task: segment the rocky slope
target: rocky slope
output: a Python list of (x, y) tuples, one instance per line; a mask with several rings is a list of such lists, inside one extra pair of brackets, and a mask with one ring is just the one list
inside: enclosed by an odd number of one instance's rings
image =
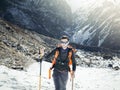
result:
[[(39, 58), (39, 49), (43, 47), (47, 48), (46, 49), (46, 52), (51, 50), (51, 49), (55, 44), (56, 46), (57, 40), (53, 39), (52, 38), (41, 35), (34, 32), (31, 32), (27, 30), (19, 28), (19, 27), (9, 23), (10, 22), (3, 21), (1, 18), (0, 20), (0, 65), (4, 65), (9, 67), (12, 68), (25, 69), (23, 68), (29, 65), (29, 64), (33, 62)], [(52, 42), (52, 46), (51, 44)]]
[(97, 52), (90, 52), (86, 51), (88, 52), (82, 50), (78, 50), (76, 54), (77, 65), (82, 67), (86, 67), (99, 68), (110, 68), (115, 70), (119, 70), (120, 68), (120, 59), (119, 55), (115, 54), (111, 55), (113, 54), (109, 54)]

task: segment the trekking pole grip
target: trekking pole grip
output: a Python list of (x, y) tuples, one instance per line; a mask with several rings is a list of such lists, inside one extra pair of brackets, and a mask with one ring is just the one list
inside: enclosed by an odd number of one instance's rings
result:
[(41, 48), (43, 49), (39, 49), (39, 55), (40, 65), (40, 69), (39, 82), (39, 90), (41, 90), (41, 79), (42, 67), (42, 57), (44, 56), (44, 52), (45, 48)]
[(39, 51), (40, 58), (40, 62), (42, 62), (42, 59), (45, 53), (45, 51), (44, 53), (45, 48), (40, 48)]

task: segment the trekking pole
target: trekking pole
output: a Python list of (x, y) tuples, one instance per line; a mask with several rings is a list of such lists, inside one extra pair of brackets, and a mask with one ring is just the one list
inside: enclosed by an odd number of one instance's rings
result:
[(51, 69), (49, 69), (48, 76), (49, 79), (51, 79)]
[[(41, 78), (42, 66), (42, 58), (44, 51), (43, 53), (40, 49), (39, 52), (39, 58), (40, 64), (40, 68), (39, 81), (39, 90), (41, 90)], [(43, 48), (43, 50), (44, 50), (44, 49)]]
[(71, 82), (72, 86), (71, 84), (71, 90), (74, 90), (74, 76), (72, 75), (72, 71), (71, 74)]
[(74, 78), (72, 76), (72, 89), (70, 90), (74, 90)]

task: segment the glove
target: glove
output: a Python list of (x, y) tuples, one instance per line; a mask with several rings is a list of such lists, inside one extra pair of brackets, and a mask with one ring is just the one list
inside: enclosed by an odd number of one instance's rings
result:
[(73, 71), (69, 72), (71, 73), (71, 78), (75, 78), (75, 72)]

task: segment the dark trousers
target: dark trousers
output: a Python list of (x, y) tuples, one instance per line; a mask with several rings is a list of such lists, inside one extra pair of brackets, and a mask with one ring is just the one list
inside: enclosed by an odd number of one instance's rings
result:
[(68, 71), (61, 71), (54, 69), (53, 73), (53, 77), (55, 88), (55, 90), (66, 90), (66, 86), (68, 79)]

